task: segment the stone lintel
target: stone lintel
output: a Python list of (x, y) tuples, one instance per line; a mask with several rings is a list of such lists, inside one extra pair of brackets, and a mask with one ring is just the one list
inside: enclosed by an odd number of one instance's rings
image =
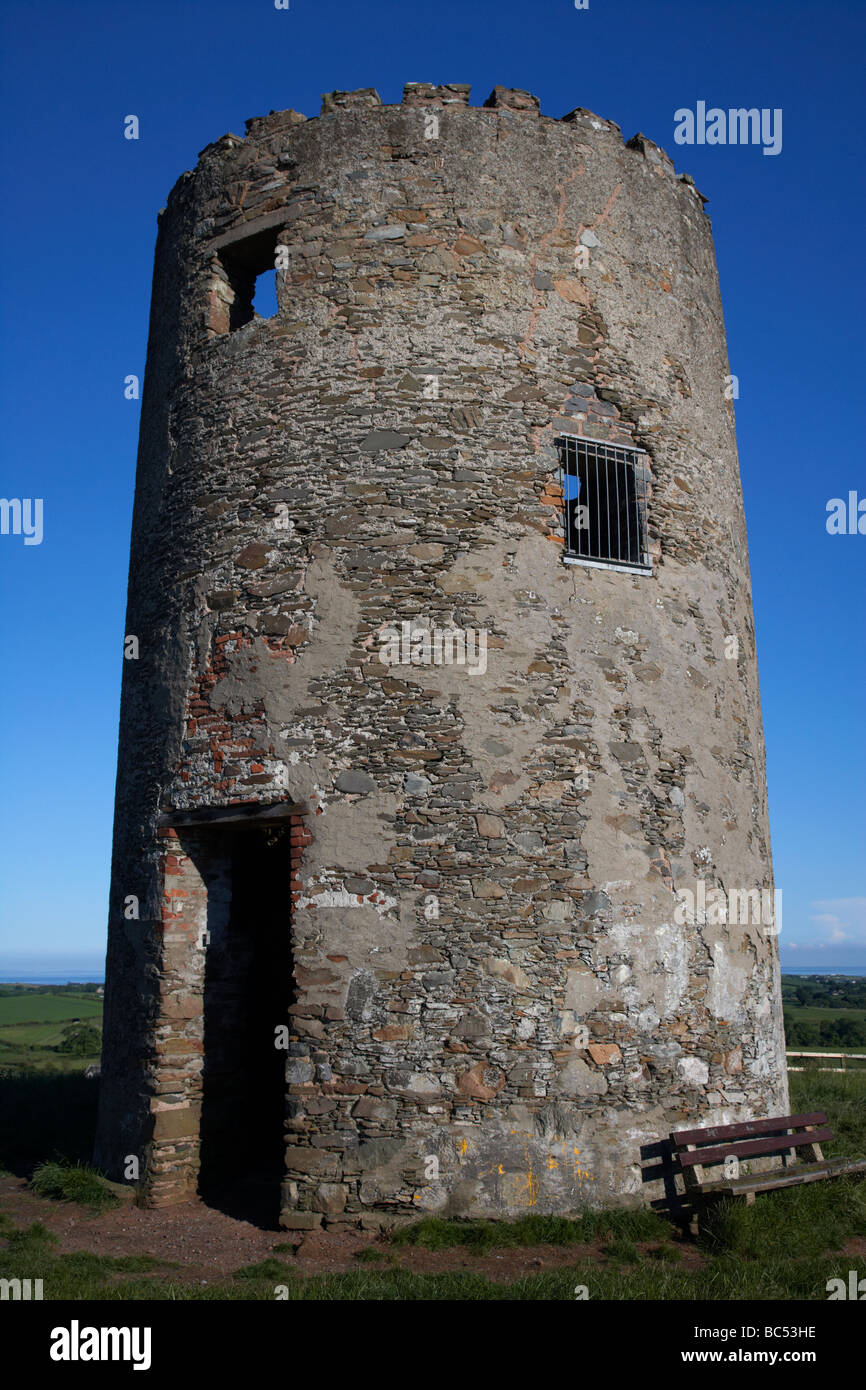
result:
[(293, 212), (290, 207), (286, 206), (254, 219), (239, 223), (212, 240), (203, 247), (204, 254), (210, 255), (232, 245), (276, 228), (292, 220)]
[(157, 824), (160, 829), (189, 828), (203, 829), (220, 827), (228, 825), (243, 826), (268, 825), (286, 820), (294, 816), (309, 815), (308, 803), (284, 801), (265, 805), (259, 803), (231, 805), (222, 807), (205, 807), (189, 810), (167, 811), (158, 816)]

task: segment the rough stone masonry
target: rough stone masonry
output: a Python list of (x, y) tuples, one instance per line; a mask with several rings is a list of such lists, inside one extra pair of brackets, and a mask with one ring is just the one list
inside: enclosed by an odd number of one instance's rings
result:
[[(266, 1073), (276, 1088), (284, 1226), (382, 1225), (413, 1214), (506, 1215), (647, 1202), (664, 1190), (641, 1154), (672, 1129), (788, 1110), (776, 935), (761, 922), (676, 922), (677, 890), (772, 888), (763, 742), (746, 539), (722, 312), (710, 225), (694, 183), (656, 145), (582, 109), (551, 120), (528, 93), (497, 88), (482, 108), (469, 108), (467, 86), (408, 85), (401, 105), (383, 105), (374, 90), (326, 95), (319, 118), (278, 111), (210, 144), (174, 188), (159, 220), (135, 503), (126, 630), (139, 651), (124, 662), (97, 1162), (117, 1178), (138, 1168), (145, 1201), (182, 1201), (195, 1194), (205, 1149), (239, 1172), (256, 1135)], [(558, 438), (566, 434), (643, 449), (651, 572), (565, 564)], [(487, 633), (487, 666), (384, 664), (381, 632), (414, 621)], [(278, 313), (255, 314), (255, 277), (277, 264)], [(249, 1042), (257, 1027), (279, 1071)]]

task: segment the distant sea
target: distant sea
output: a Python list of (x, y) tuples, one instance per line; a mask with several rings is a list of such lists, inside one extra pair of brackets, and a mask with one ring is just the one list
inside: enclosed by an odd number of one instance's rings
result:
[(0, 983), (46, 985), (64, 985), (70, 983), (104, 983), (105, 973), (104, 957), (93, 955), (70, 956), (66, 957), (46, 955), (33, 958), (24, 954), (10, 953), (0, 956)]
[(781, 965), (781, 971), (782, 975), (828, 975), (861, 976), (866, 975), (866, 965), (852, 965), (846, 966), (831, 964), (817, 965)]
[(100, 971), (70, 973), (65, 971), (19, 972), (3, 972), (0, 976), (0, 984), (64, 985), (69, 984), (97, 983), (104, 984), (104, 969)]

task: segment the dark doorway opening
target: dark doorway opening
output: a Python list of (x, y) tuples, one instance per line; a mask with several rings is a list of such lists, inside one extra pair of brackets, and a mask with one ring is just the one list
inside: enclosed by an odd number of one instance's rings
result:
[(288, 1009), (292, 1001), (290, 833), (288, 828), (247, 828), (224, 832), (229, 882), (209, 900), (203, 999), (203, 1061), (199, 1193), (205, 1202), (233, 1216), (270, 1229), (278, 1229), (281, 1181), (284, 1173), (285, 1049), (275, 1047), (275, 1030), (289, 1021)]

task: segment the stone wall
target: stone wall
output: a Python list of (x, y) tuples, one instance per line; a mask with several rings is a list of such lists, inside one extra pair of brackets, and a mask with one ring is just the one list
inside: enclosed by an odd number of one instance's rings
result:
[[(678, 922), (676, 889), (773, 887), (747, 548), (712, 231), (699, 193), (655, 145), (579, 108), (559, 121), (540, 116), (534, 97), (497, 88), (484, 108), (468, 108), (468, 87), (410, 85), (401, 106), (383, 106), (374, 92), (330, 94), (318, 119), (278, 111), (207, 147), (160, 214), (134, 521), (127, 630), (140, 638), (140, 659), (125, 662), (106, 1000), (106, 1045), (98, 1159), (115, 1172), (127, 1152), (143, 1152), (152, 1201), (188, 1195), (195, 1183), (201, 999), (189, 948), (165, 925), (166, 883), (179, 869), (199, 877), (171, 819), (224, 806), (292, 804), (296, 821), (284, 1224), (375, 1223), (420, 1211), (503, 1214), (651, 1200), (663, 1191), (641, 1163), (641, 1149), (676, 1128), (787, 1109), (776, 938), (764, 923)], [(651, 575), (565, 565), (556, 438), (565, 432), (646, 450)], [(384, 664), (383, 631), (414, 620), (487, 634), (487, 667)], [(278, 260), (278, 315), (262, 320), (250, 305), (255, 276)], [(146, 904), (140, 922), (123, 919), (127, 893)]]

